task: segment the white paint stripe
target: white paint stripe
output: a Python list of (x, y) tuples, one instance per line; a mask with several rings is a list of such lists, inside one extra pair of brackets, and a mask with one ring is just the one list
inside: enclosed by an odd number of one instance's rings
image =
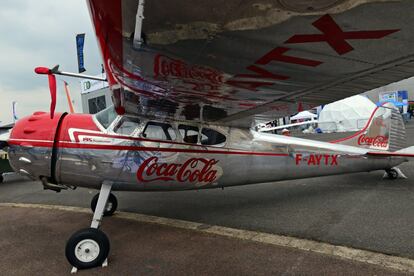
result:
[[(136, 221), (145, 223), (149, 223), (167, 226), (222, 236), (267, 244), (292, 248), (338, 257), (344, 259), (380, 266), (386, 268), (410, 273), (414, 273), (414, 260), (411, 259), (377, 253), (365, 250), (356, 249), (343, 246), (338, 246), (320, 242), (273, 234), (231, 228), (167, 218), (153, 216), (127, 212), (116, 212), (114, 217)], [(90, 209), (77, 207), (52, 205), (15, 203), (0, 203), (0, 207), (11, 207), (34, 208), (67, 211), (92, 214)]]

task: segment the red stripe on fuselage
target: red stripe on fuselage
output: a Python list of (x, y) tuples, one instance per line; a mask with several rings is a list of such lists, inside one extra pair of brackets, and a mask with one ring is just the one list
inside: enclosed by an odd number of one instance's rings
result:
[[(71, 140), (67, 134), (64, 139), (61, 140), (61, 142), (74, 142), (78, 143), (81, 142), (79, 138), (79, 136), (83, 135), (84, 136), (90, 136), (104, 138), (108, 138), (119, 139), (128, 141), (151, 142), (163, 144), (179, 145), (195, 147), (199, 147), (204, 149), (207, 148), (213, 149), (217, 149), (218, 147), (206, 145), (192, 144), (188, 143), (171, 141), (151, 139), (139, 137), (135, 137), (127, 136), (112, 134), (107, 134), (102, 132), (98, 133), (93, 133), (87, 132), (87, 128), (83, 133), (83, 129), (79, 129), (74, 131), (73, 134), (75, 141), (71, 141)], [(239, 149), (231, 148), (225, 148), (228, 150), (239, 151)], [(73, 129), (75, 125), (73, 124)]]
[[(225, 150), (205, 150), (191, 149), (169, 148), (150, 147), (136, 146), (112, 145), (85, 144), (83, 143), (75, 143), (59, 141), (56, 145), (60, 148), (85, 149), (98, 150), (118, 150), (141, 151), (168, 152), (187, 153), (196, 153), (215, 154), (238, 155), (245, 155), (268, 156), (279, 156), (286, 157), (290, 155), (284, 153), (260, 152), (243, 151)], [(54, 142), (48, 141), (35, 141), (25, 140), (27, 141), (10, 140), (9, 143), (10, 145), (14, 145), (26, 147), (28, 146), (35, 147), (52, 147)]]
[[(74, 136), (76, 140), (76, 142), (80, 142), (79, 136), (83, 135), (84, 136), (89, 136), (105, 138), (110, 138), (131, 141), (150, 142), (166, 144), (179, 145), (192, 146), (196, 146), (204, 148), (214, 148), (218, 149), (215, 147), (204, 145), (192, 144), (180, 142), (171, 141), (159, 140), (145, 138), (137, 137), (124, 136), (120, 135), (116, 135), (101, 133), (93, 133), (83, 132), (80, 130), (78, 131), (74, 131)], [(236, 149), (228, 148), (227, 149), (234, 150)], [(71, 140), (67, 140), (65, 141), (69, 141)]]

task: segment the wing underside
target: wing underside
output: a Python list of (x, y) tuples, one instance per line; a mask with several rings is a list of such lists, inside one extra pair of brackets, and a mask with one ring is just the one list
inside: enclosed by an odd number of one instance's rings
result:
[[(154, 0), (145, 2), (143, 21), (137, 20), (138, 1), (104, 1), (90, 0), (91, 13), (114, 95), (115, 104), (123, 107), (127, 113), (138, 113), (151, 116), (190, 120), (199, 120), (239, 126), (249, 126), (253, 118), (272, 119), (292, 114), (304, 109), (328, 103), (373, 89), (414, 75), (414, 12), (414, 1), (354, 0), (285, 1), (280, 0), (252, 1), (203, 1), (199, 0), (185, 1)], [(134, 45), (136, 24), (141, 24), (143, 44)]]

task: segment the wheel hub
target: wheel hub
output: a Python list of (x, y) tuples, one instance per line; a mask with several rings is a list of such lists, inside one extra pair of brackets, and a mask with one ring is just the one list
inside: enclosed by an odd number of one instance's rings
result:
[(86, 263), (94, 261), (98, 256), (100, 252), (100, 248), (97, 242), (91, 239), (86, 239), (81, 241), (76, 245), (75, 250), (75, 255), (78, 260)]

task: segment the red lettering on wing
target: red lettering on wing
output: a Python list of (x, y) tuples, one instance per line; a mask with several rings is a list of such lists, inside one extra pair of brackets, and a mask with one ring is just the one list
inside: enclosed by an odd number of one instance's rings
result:
[(184, 62), (180, 60), (171, 58), (163, 55), (156, 55), (154, 62), (154, 78), (164, 77), (165, 78), (191, 79), (196, 80), (208, 81), (212, 83), (223, 83), (223, 77), (222, 73), (211, 68), (194, 65), (189, 65)]
[(323, 33), (321, 34), (305, 34), (295, 35), (288, 39), (285, 43), (289, 44), (296, 43), (302, 43), (325, 42), (329, 44), (340, 56), (351, 51), (355, 49), (346, 41), (349, 40), (374, 39), (379, 39), (384, 37), (395, 32), (399, 31), (399, 29), (382, 30), (364, 31), (354, 31), (344, 32), (338, 25), (330, 15), (324, 15), (311, 24)]
[(296, 57), (292, 56), (285, 55), (283, 54), (290, 50), (289, 48), (283, 47), (277, 47), (271, 51), (266, 54), (255, 62), (257, 64), (265, 65), (271, 62), (272, 61), (277, 61), (287, 63), (302, 65), (306, 66), (315, 67), (323, 63), (324, 62), (314, 60)]
[(291, 77), (283, 75), (271, 73), (264, 69), (254, 65), (252, 65), (245, 68), (256, 73), (256, 75), (254, 74), (239, 74), (234, 77), (237, 78), (261, 78), (266, 79), (266, 78), (270, 79), (281, 80), (286, 80), (290, 78)]

